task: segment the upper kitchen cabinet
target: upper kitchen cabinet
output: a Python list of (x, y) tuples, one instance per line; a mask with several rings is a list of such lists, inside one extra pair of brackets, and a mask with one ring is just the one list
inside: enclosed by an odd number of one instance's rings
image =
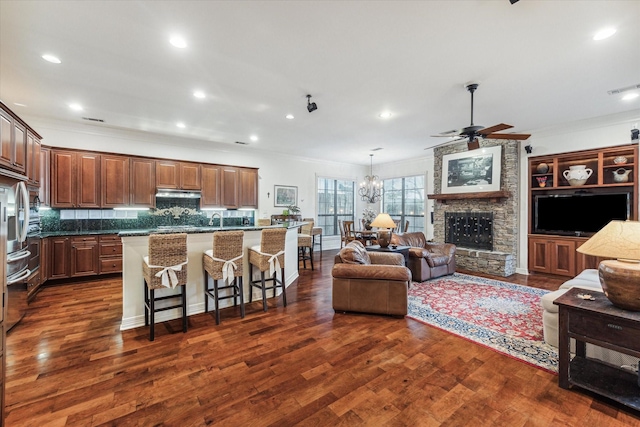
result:
[[(32, 132), (20, 119), (7, 108), (4, 104), (0, 103), (0, 168), (12, 171), (22, 175), (26, 174), (27, 168), (27, 140), (28, 132)], [(40, 137), (34, 132), (31, 134), (37, 137), (39, 142)]]
[(226, 208), (235, 209), (239, 207), (239, 183), (240, 181), (238, 168), (234, 167), (223, 167), (221, 169), (221, 196), (222, 206)]
[(155, 207), (156, 181), (155, 174), (155, 160), (146, 158), (132, 157), (130, 167), (130, 200), (131, 206), (140, 207), (146, 207), (150, 208)]
[(41, 182), (41, 143), (39, 138), (33, 132), (29, 131), (27, 133), (27, 148), (26, 153), (27, 157), (26, 164), (26, 169), (28, 180), (28, 184), (35, 187), (39, 187)]
[(129, 206), (130, 202), (130, 158), (125, 156), (109, 155), (101, 155), (101, 160), (102, 198), (102, 207), (112, 208), (113, 207), (122, 207)]
[(170, 189), (197, 190), (201, 190), (200, 177), (200, 164), (194, 163), (165, 160), (156, 160), (155, 164), (156, 170), (156, 184), (157, 188)]
[(50, 195), (50, 190), (51, 160), (50, 149), (47, 147), (41, 147), (40, 156), (40, 172), (41, 176), (39, 188), (39, 192), (38, 196), (41, 204), (45, 206), (50, 206), (51, 202)]
[(202, 177), (201, 186), (202, 190), (200, 202), (200, 208), (215, 208), (222, 207), (221, 180), (221, 171), (222, 167), (218, 165), (210, 165), (206, 164), (201, 166)]
[(101, 208), (101, 193), (100, 189), (101, 175), (101, 155), (97, 153), (52, 149), (51, 154), (51, 207), (58, 208)]
[(196, 163), (180, 162), (180, 177), (181, 189), (186, 190), (201, 190), (201, 165)]
[(255, 169), (239, 168), (240, 180), (240, 207), (245, 208), (258, 208), (258, 171)]

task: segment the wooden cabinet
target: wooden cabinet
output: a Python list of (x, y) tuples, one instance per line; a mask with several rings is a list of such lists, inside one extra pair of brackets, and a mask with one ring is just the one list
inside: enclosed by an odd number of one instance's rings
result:
[(239, 169), (240, 177), (240, 207), (245, 208), (258, 208), (258, 173), (256, 169), (241, 168)]
[(41, 178), (41, 143), (39, 138), (29, 131), (27, 133), (26, 170), (29, 184), (37, 188), (40, 184)]
[(122, 241), (117, 235), (83, 235), (70, 237), (50, 237), (42, 240), (42, 253), (40, 269), (40, 283), (49, 279), (53, 280), (122, 272)]
[(179, 168), (180, 172), (180, 188), (184, 190), (201, 190), (201, 165), (196, 163), (180, 162)]
[(48, 251), (49, 259), (49, 270), (48, 279), (53, 279), (66, 278), (70, 277), (70, 237), (50, 237), (48, 239), (49, 253)]
[(217, 165), (202, 165), (201, 171), (202, 173), (202, 177), (201, 186), (202, 190), (200, 204), (200, 208), (213, 208), (222, 207), (221, 180), (221, 166)]
[(155, 160), (146, 158), (132, 157), (130, 165), (130, 205), (138, 207), (155, 207), (156, 182), (155, 175)]
[(51, 153), (51, 207), (58, 208), (101, 208), (101, 193), (100, 189), (101, 177), (101, 154), (89, 152), (81, 152), (53, 149)]
[(82, 236), (78, 237), (72, 237), (70, 241), (70, 277), (76, 277), (93, 275), (97, 275), (99, 272), (99, 255), (98, 236)]
[(238, 168), (232, 167), (221, 167), (221, 196), (222, 206), (226, 208), (239, 208), (239, 183), (240, 181)]
[[(586, 241), (592, 232), (578, 232), (561, 229), (558, 233), (564, 232), (572, 235), (546, 234), (535, 234), (542, 232), (539, 227), (543, 220), (536, 221), (537, 202), (543, 199), (550, 200), (559, 200), (565, 197), (579, 195), (580, 199), (585, 195), (602, 195), (620, 193), (629, 194), (629, 219), (634, 220), (638, 219), (638, 145), (624, 145), (598, 149), (564, 153), (529, 158), (529, 215), (528, 262), (530, 271), (570, 276), (574, 276), (586, 268), (596, 268), (602, 259), (577, 253), (576, 249)], [(567, 178), (571, 170), (576, 167), (591, 170), (585, 173), (586, 181), (578, 185), (575, 181), (571, 183)], [(556, 215), (576, 215), (570, 209), (565, 212), (552, 212)], [(575, 225), (570, 218), (565, 225)]]
[(0, 167), (16, 172), (23, 175), (26, 173), (27, 155), (27, 137), (30, 129), (2, 103), (0, 103)]
[(130, 160), (128, 156), (106, 155), (101, 155), (101, 171), (102, 191), (101, 198), (102, 202), (101, 206), (105, 208), (122, 207), (129, 206), (130, 202)]
[(41, 175), (40, 179), (39, 192), (38, 196), (40, 201), (43, 206), (50, 206), (51, 204), (50, 192), (51, 188), (50, 184), (51, 166), (51, 158), (50, 149), (45, 147), (41, 147), (40, 156), (40, 169)]
[(156, 172), (156, 186), (159, 188), (168, 189), (201, 190), (200, 177), (200, 164), (166, 160), (156, 160), (155, 164)]
[[(576, 276), (576, 260), (577, 256), (576, 249), (579, 238), (572, 238), (558, 237), (539, 235), (529, 235), (529, 270), (539, 272), (567, 276)], [(581, 239), (580, 244), (587, 240)]]
[(122, 272), (122, 242), (120, 237), (116, 235), (104, 235), (99, 237), (99, 257), (100, 265), (99, 274), (117, 273)]

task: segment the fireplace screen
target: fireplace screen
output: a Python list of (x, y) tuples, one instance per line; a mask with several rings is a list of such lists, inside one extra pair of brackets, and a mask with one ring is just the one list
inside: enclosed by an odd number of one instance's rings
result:
[(445, 241), (464, 248), (488, 250), (493, 251), (493, 237), (492, 233), (493, 223), (493, 212), (445, 212)]

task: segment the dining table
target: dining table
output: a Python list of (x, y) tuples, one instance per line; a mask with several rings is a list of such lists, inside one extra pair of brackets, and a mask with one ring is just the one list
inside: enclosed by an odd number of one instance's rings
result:
[(354, 235), (355, 238), (360, 241), (366, 246), (374, 244), (372, 243), (377, 240), (377, 231), (369, 230), (365, 229), (363, 230), (357, 230), (353, 231)]

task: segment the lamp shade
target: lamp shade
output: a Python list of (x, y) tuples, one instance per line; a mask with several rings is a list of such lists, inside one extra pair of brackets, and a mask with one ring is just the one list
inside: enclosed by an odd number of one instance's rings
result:
[(371, 227), (382, 228), (395, 229), (396, 225), (392, 218), (391, 218), (389, 214), (385, 213), (381, 213), (377, 215), (377, 216), (371, 224), (370, 223)]
[(627, 221), (613, 220), (604, 227), (577, 249), (578, 252), (588, 255), (609, 258), (633, 260), (640, 260), (640, 222), (636, 221)]

